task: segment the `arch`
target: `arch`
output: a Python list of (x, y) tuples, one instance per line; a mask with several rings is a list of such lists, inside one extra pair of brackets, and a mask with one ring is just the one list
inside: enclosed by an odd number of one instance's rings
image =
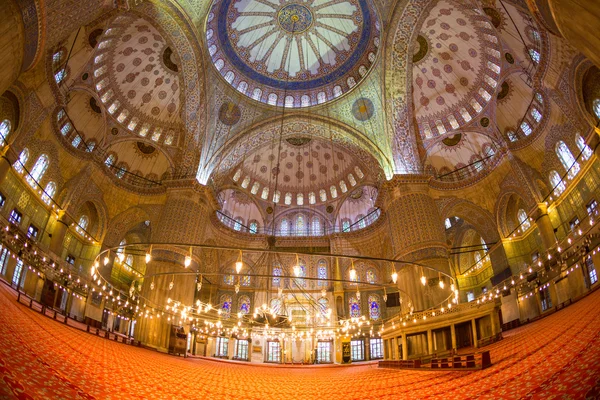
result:
[(454, 198), (444, 203), (440, 203), (440, 216), (443, 220), (448, 219), (452, 220), (452, 217), (458, 217), (470, 224), (484, 239), (488, 243), (492, 243), (497, 242), (500, 238), (498, 227), (494, 219), (493, 215), (479, 206), (465, 199)]
[(113, 247), (117, 245), (120, 239), (126, 235), (126, 233), (130, 231), (140, 224), (150, 220), (151, 227), (157, 219), (147, 211), (140, 207), (132, 207), (118, 214), (110, 220), (108, 224), (107, 233), (104, 239), (104, 243), (108, 246)]

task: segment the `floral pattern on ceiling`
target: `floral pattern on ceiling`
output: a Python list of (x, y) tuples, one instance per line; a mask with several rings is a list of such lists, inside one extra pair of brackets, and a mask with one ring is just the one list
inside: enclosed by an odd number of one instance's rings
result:
[(498, 85), (502, 64), (499, 40), (487, 16), (474, 9), (472, 4), (451, 0), (441, 0), (430, 11), (421, 28), (415, 47), (415, 62), (413, 66), (413, 99), (416, 117), (421, 135), (426, 140), (456, 129), (466, 124), (480, 114), (492, 98)]
[(269, 0), (216, 0), (209, 14), (206, 35), (209, 53), (216, 68), (229, 84), (249, 97), (267, 104), (290, 107), (305, 107), (323, 103), (339, 96), (355, 87), (367, 74), (376, 61), (380, 37), (380, 28), (374, 8), (368, 0), (315, 0), (303, 3)]
[[(159, 30), (144, 19), (129, 15), (123, 15), (114, 19), (103, 35), (96, 49), (94, 60), (94, 76), (95, 88), (108, 113), (129, 131), (142, 137), (147, 137), (155, 142), (170, 145), (178, 145), (178, 134), (183, 129), (180, 117), (182, 93), (180, 75), (173, 70), (174, 61), (177, 57)], [(165, 52), (168, 52), (168, 59), (173, 65), (165, 65)]]

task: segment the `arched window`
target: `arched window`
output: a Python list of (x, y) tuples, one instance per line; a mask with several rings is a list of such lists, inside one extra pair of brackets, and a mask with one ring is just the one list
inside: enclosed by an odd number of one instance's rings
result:
[(540, 54), (537, 50), (533, 49), (529, 49), (529, 54), (532, 61), (537, 64), (540, 62)]
[(246, 176), (242, 182), (241, 184), (242, 188), (247, 188), (250, 182), (250, 177), (248, 176)]
[(65, 68), (63, 68), (54, 74), (56, 75), (54, 75), (56, 83), (60, 85), (64, 80), (67, 76), (67, 72)]
[(327, 201), (327, 195), (325, 190), (324, 189), (320, 189), (319, 191), (320, 201), (324, 202)]
[(6, 140), (10, 132), (11, 128), (11, 124), (9, 120), (5, 118), (0, 124), (0, 145), (4, 146), (6, 142)]
[(302, 236), (306, 235), (306, 228), (305, 219), (304, 215), (300, 214), (297, 216), (296, 223), (296, 235), (298, 235)]
[(304, 203), (304, 198), (302, 193), (298, 193), (297, 196), (297, 202), (296, 200), (297, 205), (302, 206)]
[(251, 306), (250, 300), (248, 296), (241, 296), (238, 301), (239, 307), (239, 311), (242, 315), (249, 314), (250, 312), (250, 304)]
[(364, 215), (360, 214), (357, 217), (357, 222), (356, 220), (359, 229), (365, 228), (366, 226), (366, 221)]
[(37, 183), (41, 180), (47, 168), (49, 163), (47, 155), (42, 154), (37, 160), (26, 179), (31, 187), (36, 187)]
[(344, 180), (341, 180), (339, 183), (342, 193), (346, 193), (347, 191), (347, 186)]
[(566, 187), (564, 182), (562, 181), (560, 176), (556, 171), (552, 170), (549, 174), (549, 179), (551, 184), (554, 189), (554, 192), (555, 196), (559, 196), (565, 191)]
[(311, 192), (308, 194), (309, 198), (309, 204), (311, 204), (311, 205), (316, 203), (316, 197), (314, 192)]
[(225, 285), (233, 285), (234, 280), (234, 276), (230, 274), (226, 275), (225, 275), (223, 279)]
[(322, 233), (321, 225), (321, 221), (319, 217), (313, 217), (312, 222), (312, 235), (315, 236), (320, 236)]
[(66, 122), (61, 128), (60, 130), (62, 135), (65, 136), (71, 131), (72, 127), (71, 123), (70, 122)]
[(351, 173), (348, 174), (348, 179), (351, 185), (351, 186), (355, 186), (356, 184), (357, 183), (355, 178), (353, 174)]
[(272, 284), (273, 286), (278, 287), (280, 286), (280, 282), (281, 278), (280, 277), (282, 274), (282, 270), (280, 265), (278, 264), (277, 264), (273, 267), (273, 271)]
[(566, 171), (569, 171), (569, 177), (575, 176), (579, 171), (579, 164), (575, 160), (571, 152), (567, 146), (563, 141), (559, 141), (556, 146), (556, 151), (557, 155)]
[(319, 260), (317, 267), (318, 286), (327, 286), (328, 273), (327, 272), (327, 265), (326, 261), (322, 259), (323, 260)]
[(327, 298), (323, 297), (321, 297), (318, 301), (319, 306), (321, 314), (321, 315), (325, 317), (327, 315), (327, 311), (329, 307), (329, 301)]
[(270, 303), (270, 305), (271, 313), (274, 315), (280, 315), (281, 311), (281, 300), (277, 298), (273, 298)]
[(521, 130), (525, 136), (529, 136), (532, 132), (532, 129), (528, 122), (524, 121), (523, 121), (520, 126)]
[(330, 192), (333, 199), (337, 198), (338, 194), (337, 193), (337, 189), (333, 184), (330, 188)]
[(342, 232), (349, 232), (350, 230), (350, 221), (346, 219), (342, 221)]
[(280, 200), (280, 190), (279, 192), (278, 190), (274, 192), (273, 197), (273, 201), (274, 203), (278, 203)]
[(221, 314), (223, 319), (229, 319), (231, 314), (231, 309), (232, 301), (231, 296), (227, 295), (223, 295), (222, 297), (221, 295)]
[(540, 122), (542, 118), (542, 115), (538, 109), (534, 107), (531, 111), (531, 115), (534, 119), (536, 122)]
[(233, 177), (233, 181), (236, 182), (240, 179), (242, 171), (240, 170), (242, 169), (238, 169), (235, 173)]
[(55, 182), (49, 182), (46, 186), (42, 195), (42, 200), (44, 203), (49, 205), (56, 191), (56, 186)]
[(372, 269), (368, 269), (366, 273), (366, 281), (369, 283), (374, 284), (376, 280), (376, 276), (374, 270)]
[(355, 166), (354, 170), (356, 174), (360, 179), (364, 178), (364, 174), (360, 168), (359, 166)]
[(257, 194), (259, 189), (260, 184), (258, 183), (260, 182), (254, 182), (251, 189), (251, 193), (253, 194)]
[(450, 219), (448, 218), (446, 218), (445, 221), (445, 227), (446, 229), (450, 229), (452, 227), (452, 223)]
[(89, 219), (87, 215), (82, 215), (80, 218), (76, 227), (76, 230), (79, 234), (84, 235), (86, 230), (87, 230), (89, 223)]
[(530, 222), (525, 211), (523, 209), (519, 209), (517, 214), (518, 220), (523, 231), (526, 231), (530, 226)]
[(583, 138), (580, 134), (576, 134), (576, 143), (580, 151), (581, 151), (583, 160), (587, 160), (591, 157), (593, 153), (591, 149), (585, 142)]
[(29, 151), (27, 148), (23, 149), (19, 156), (19, 158), (13, 165), (16, 172), (21, 173), (22, 173), (24, 167), (27, 162), (29, 155)]
[(294, 273), (297, 277), (294, 280), (295, 284), (299, 287), (304, 288), (307, 286), (307, 283), (305, 279), (304, 279), (307, 275), (306, 263), (303, 259), (299, 259), (298, 264), (299, 269), (297, 274), (297, 276), (295, 270)]
[(375, 320), (379, 319), (381, 314), (380, 311), (380, 306), (379, 297), (376, 295), (369, 295), (368, 299), (369, 307), (369, 313), (370, 319)]
[(115, 158), (116, 158), (114, 154), (110, 154), (105, 160), (104, 164), (108, 167), (109, 167), (113, 166), (115, 162)]
[(262, 191), (261, 198), (265, 200), (267, 200), (269, 192), (269, 188), (268, 187), (264, 187)]
[(239, 231), (241, 230), (243, 223), (243, 219), (241, 217), (237, 217), (235, 220), (234, 226), (234, 230)]
[(247, 275), (241, 277), (241, 285), (244, 286), (250, 286), (251, 282), (251, 276)]
[(593, 110), (596, 117), (600, 119), (600, 99), (595, 99), (593, 102)]
[(349, 300), (349, 311), (350, 317), (356, 318), (360, 317), (360, 305), (357, 300), (356, 297), (352, 296)]
[(258, 223), (255, 221), (251, 221), (249, 226), (249, 230), (251, 234), (256, 234), (258, 231)]
[(518, 138), (515, 132), (511, 130), (508, 130), (507, 133), (507, 137), (509, 138), (510, 142), (515, 142), (519, 139)]
[(284, 203), (287, 205), (291, 205), (292, 198), (292, 194), (288, 192), (288, 193), (285, 194)]
[(281, 221), (280, 226), (280, 235), (283, 236), (288, 236), (289, 234), (289, 222), (287, 218), (283, 218)]

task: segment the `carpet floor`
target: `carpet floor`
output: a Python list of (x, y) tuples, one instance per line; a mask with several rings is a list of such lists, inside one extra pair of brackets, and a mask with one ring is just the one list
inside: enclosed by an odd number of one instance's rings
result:
[(486, 370), (464, 372), (395, 370), (379, 369), (373, 365), (356, 366), (347, 368), (279, 368), (219, 362), (201, 359), (184, 359), (110, 341), (63, 325), (16, 303), (15, 295), (3, 286), (0, 291), (0, 398), (40, 399), (258, 399), (429, 399), (515, 399), (519, 398), (560, 399), (600, 398), (600, 290), (572, 305), (543, 319), (505, 333), (503, 340), (487, 347), (491, 352), (492, 366)]

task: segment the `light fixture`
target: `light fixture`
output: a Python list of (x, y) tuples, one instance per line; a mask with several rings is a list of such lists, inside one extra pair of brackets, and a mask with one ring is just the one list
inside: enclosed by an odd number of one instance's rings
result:
[(125, 255), (123, 251), (125, 250), (121, 249), (121, 252), (118, 254), (118, 258), (121, 263), (123, 263), (124, 259), (125, 259)]
[(110, 260), (109, 255), (111, 253), (107, 253), (107, 254), (104, 258), (103, 262), (105, 266), (109, 263)]
[(445, 286), (444, 283), (443, 279), (440, 272), (439, 275), (439, 285), (441, 289), (444, 289)]
[(192, 259), (192, 247), (190, 247), (190, 254), (185, 257), (184, 264), (185, 268), (187, 268), (191, 265)]
[(421, 275), (420, 280), (422, 285), (425, 286), (427, 282), (426, 276), (425, 278), (423, 271), (423, 268), (421, 268)]
[(151, 244), (148, 252), (146, 252), (145, 257), (145, 262), (148, 263), (151, 261), (151, 254), (152, 250), (152, 246)]
[(298, 254), (296, 254), (296, 263), (293, 267), (293, 272), (296, 277), (299, 277), (301, 273), (301, 267), (300, 267)]
[(349, 272), (350, 280), (352, 281), (356, 281), (356, 278), (357, 274), (354, 265), (353, 261), (352, 259), (351, 268)]
[(241, 271), (243, 266), (242, 255), (242, 251), (240, 250), (238, 259), (235, 264), (235, 269), (237, 274), (240, 274)]

